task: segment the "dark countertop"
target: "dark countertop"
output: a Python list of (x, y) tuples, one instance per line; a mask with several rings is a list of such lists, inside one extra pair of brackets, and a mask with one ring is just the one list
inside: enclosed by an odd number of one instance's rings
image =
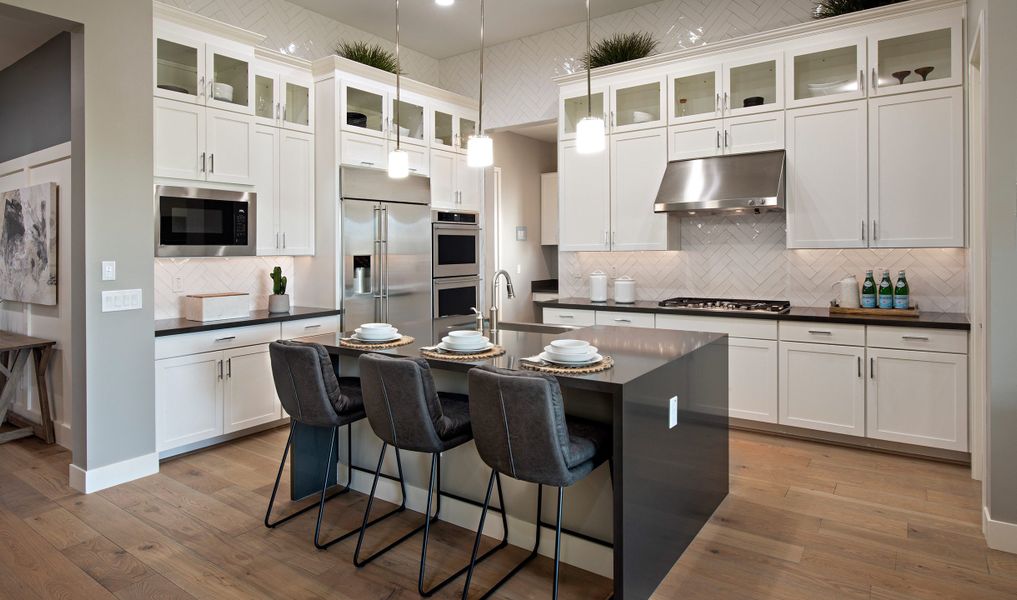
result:
[(544, 280), (535, 280), (531, 282), (531, 293), (559, 293), (559, 279), (546, 279)]
[(556, 300), (536, 302), (537, 306), (552, 308), (598, 309), (625, 312), (635, 312), (665, 314), (681, 314), (699, 316), (713, 316), (775, 320), (893, 326), (934, 328), (941, 329), (970, 330), (970, 324), (966, 315), (960, 313), (924, 312), (917, 318), (903, 317), (857, 316), (831, 314), (827, 308), (809, 307), (792, 307), (790, 313), (780, 314), (759, 312), (713, 311), (698, 309), (666, 308), (658, 306), (657, 302), (639, 301), (633, 304), (618, 304), (613, 301), (595, 302), (582, 298), (561, 298)]
[(204, 322), (191, 321), (183, 318), (156, 320), (154, 333), (155, 337), (159, 337), (216, 330), (229, 328), (330, 316), (342, 314), (342, 310), (310, 307), (292, 307), (288, 313), (270, 313), (266, 310), (251, 311), (247, 317)]
[[(562, 386), (604, 392), (620, 391), (621, 387), (659, 368), (722, 338), (724, 334), (647, 329), (637, 329), (626, 327), (596, 326), (560, 333), (540, 333), (529, 331), (502, 330), (498, 332), (496, 342), (506, 348), (506, 355), (476, 362), (427, 359), (433, 368), (463, 373), (478, 365), (492, 364), (498, 367), (514, 369), (520, 368), (519, 360), (539, 353), (554, 338), (584, 339), (597, 347), (600, 354), (614, 357), (615, 367), (603, 372), (585, 375), (561, 375), (557, 377)], [(339, 346), (339, 338), (344, 334), (323, 334), (299, 339), (301, 341), (322, 344), (333, 354), (355, 356), (368, 352)], [(405, 357), (419, 357), (421, 347), (428, 345), (420, 340), (409, 345), (376, 352)]]

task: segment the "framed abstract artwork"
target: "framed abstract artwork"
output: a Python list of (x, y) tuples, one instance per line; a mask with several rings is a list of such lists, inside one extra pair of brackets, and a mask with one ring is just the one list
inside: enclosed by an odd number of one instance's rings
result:
[(0, 300), (46, 305), (57, 305), (57, 219), (58, 185), (51, 182), (26, 187), (0, 193), (0, 289)]

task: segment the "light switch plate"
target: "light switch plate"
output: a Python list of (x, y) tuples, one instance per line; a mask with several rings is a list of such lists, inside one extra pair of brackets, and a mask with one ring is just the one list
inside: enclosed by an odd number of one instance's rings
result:
[(679, 397), (675, 396), (669, 399), (669, 429), (676, 427), (678, 423), (678, 398)]
[(102, 261), (102, 281), (116, 281), (116, 261)]
[(517, 226), (515, 230), (516, 234), (516, 241), (527, 241), (527, 226)]
[(114, 290), (102, 292), (102, 312), (113, 312), (133, 310), (138, 310), (142, 308), (142, 290), (138, 289), (133, 289), (129, 290)]

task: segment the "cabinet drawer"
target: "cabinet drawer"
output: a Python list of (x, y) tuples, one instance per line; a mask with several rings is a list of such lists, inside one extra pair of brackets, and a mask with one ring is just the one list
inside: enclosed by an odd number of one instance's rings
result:
[(160, 359), (222, 350), (271, 342), (280, 338), (280, 325), (275, 323), (223, 329), (204, 332), (162, 337), (156, 339), (155, 348), (155, 358)]
[(865, 325), (835, 324), (829, 323), (795, 322), (781, 322), (779, 326), (780, 341), (786, 341), (861, 346), (865, 346)]
[(595, 324), (596, 320), (594, 311), (590, 310), (562, 309), (558, 308), (543, 308), (543, 322), (546, 324), (553, 324), (583, 326), (591, 326)]
[(654, 314), (650, 313), (639, 313), (616, 311), (596, 311), (595, 316), (595, 323), (598, 325), (655, 328), (655, 321)]
[(968, 349), (967, 332), (956, 330), (942, 330), (923, 328), (868, 326), (867, 330), (869, 347), (967, 354)]
[(770, 320), (747, 318), (717, 317), (709, 317), (667, 314), (658, 314), (656, 318), (656, 327), (663, 329), (698, 331), (713, 333), (723, 333), (733, 337), (757, 339), (777, 340), (778, 324), (776, 320)]
[(286, 340), (301, 337), (331, 333), (335, 333), (339, 328), (339, 315), (291, 321), (281, 322), (281, 338)]

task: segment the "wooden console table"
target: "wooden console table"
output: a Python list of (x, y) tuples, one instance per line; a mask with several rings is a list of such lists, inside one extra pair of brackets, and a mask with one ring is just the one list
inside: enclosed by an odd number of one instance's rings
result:
[[(32, 435), (35, 435), (50, 444), (55, 442), (54, 426), (50, 408), (46, 375), (55, 345), (54, 341), (31, 337), (15, 333), (0, 331), (0, 425), (9, 415), (12, 423), (19, 426), (17, 430), (0, 434), (0, 444)], [(28, 361), (31, 356), (34, 363), (41, 419), (41, 423), (35, 423), (14, 414), (8, 415), (8, 410), (14, 403), (20, 381), (28, 369)]]

